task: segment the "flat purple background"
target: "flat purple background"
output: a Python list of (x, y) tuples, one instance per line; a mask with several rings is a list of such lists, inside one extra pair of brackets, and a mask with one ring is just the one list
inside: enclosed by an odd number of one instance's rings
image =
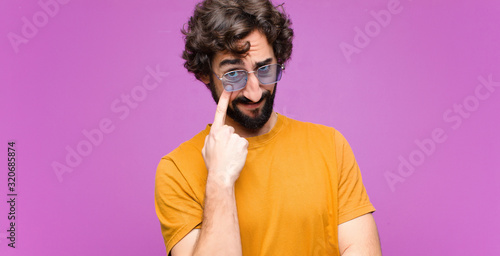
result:
[[(154, 206), (154, 176), (159, 159), (212, 121), (215, 106), (207, 89), (183, 68), (180, 56), (183, 46), (180, 29), (192, 13), (196, 1), (72, 1), (63, 5), (44, 22), (43, 10), (37, 1), (0, 1), (0, 95), (2, 159), (0, 181), (0, 255), (166, 255)], [(333, 126), (345, 135), (353, 148), (362, 171), (365, 185), (377, 210), (374, 215), (378, 223), (384, 255), (499, 255), (500, 172), (500, 86), (490, 93), (485, 87), (480, 92), (489, 96), (478, 101), (474, 91), (480, 84), (478, 77), (500, 81), (500, 4), (496, 1), (420, 1), (400, 0), (399, 14), (393, 14), (387, 26), (372, 27), (370, 42), (347, 60), (340, 47), (342, 42), (353, 45), (357, 27), (362, 28), (376, 20), (370, 13), (386, 9), (390, 0), (362, 1), (307, 1), (288, 0), (285, 6), (293, 21), (296, 35), (293, 54), (277, 94), (276, 111), (293, 118)], [(59, 181), (52, 167), (53, 162), (66, 163), (67, 147), (74, 149), (86, 139), (81, 131), (96, 129), (104, 118), (109, 118), (115, 128), (78, 164)], [(16, 250), (7, 246), (7, 196), (6, 149), (9, 140), (15, 140), (17, 152), (17, 226)], [(113, 104), (125, 108), (120, 95), (137, 91), (147, 73), (146, 68), (158, 66), (167, 76), (125, 115), (112, 109)], [(23, 16), (30, 20), (35, 16), (41, 28), (15, 51), (8, 37), (11, 32), (23, 37)], [(447, 139), (424, 157), (415, 141), (430, 139), (433, 129), (442, 128)], [(410, 154), (419, 165), (404, 177), (398, 172), (399, 158), (409, 159)], [(464, 117), (453, 111), (454, 104), (469, 104)], [(386, 178), (389, 172), (404, 180), (391, 187)]]

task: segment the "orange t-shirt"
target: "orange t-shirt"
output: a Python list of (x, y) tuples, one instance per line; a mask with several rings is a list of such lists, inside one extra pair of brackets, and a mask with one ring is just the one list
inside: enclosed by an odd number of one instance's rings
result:
[[(243, 256), (274, 255), (339, 255), (338, 242), (338, 225), (352, 219), (375, 210), (370, 202), (362, 181), (360, 172), (352, 151), (344, 137), (333, 128), (294, 120), (279, 114), (275, 125), (269, 133), (259, 136), (247, 138), (249, 142), (248, 153), (245, 165), (235, 185), (235, 193), (240, 229)], [(201, 153), (205, 138), (211, 129), (208, 127), (161, 159), (157, 170), (155, 184), (155, 205), (168, 255), (172, 247), (194, 228), (202, 228), (202, 221), (207, 171)]]

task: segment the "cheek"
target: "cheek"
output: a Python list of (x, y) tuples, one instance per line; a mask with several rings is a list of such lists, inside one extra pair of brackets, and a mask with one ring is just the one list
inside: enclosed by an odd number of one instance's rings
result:
[(214, 82), (212, 82), (212, 87), (211, 91), (217, 96), (217, 100), (218, 98), (219, 100), (220, 96), (224, 90), (222, 86), (222, 84), (221, 84), (216, 81)]
[(231, 97), (230, 95), (229, 107), (232, 108), (233, 108), (233, 101), (237, 98), (241, 96), (242, 96), (241, 91), (236, 91), (238, 92), (232, 92)]
[(275, 86), (276, 84), (272, 85), (261, 85), (263, 89), (264, 89), (268, 91), (272, 94), (274, 92), (275, 88)]

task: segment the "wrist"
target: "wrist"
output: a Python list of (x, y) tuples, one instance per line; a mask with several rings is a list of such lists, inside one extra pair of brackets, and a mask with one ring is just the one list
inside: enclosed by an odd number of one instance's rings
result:
[(207, 186), (210, 186), (208, 185), (222, 189), (234, 189), (234, 183), (236, 182), (229, 177), (222, 175), (211, 174), (211, 172), (209, 172), (209, 173), (207, 176)]

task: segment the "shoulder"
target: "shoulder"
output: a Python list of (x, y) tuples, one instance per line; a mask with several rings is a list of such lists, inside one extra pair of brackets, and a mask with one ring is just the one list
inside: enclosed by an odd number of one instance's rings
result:
[(205, 188), (207, 172), (201, 152), (207, 132), (207, 128), (188, 140), (166, 155), (161, 158), (156, 171), (155, 180), (155, 190), (159, 193), (171, 193), (178, 194), (187, 193), (201, 205), (203, 201), (203, 195)]
[(288, 117), (284, 117), (286, 125), (288, 132), (299, 134), (310, 137), (315, 137), (325, 139), (331, 139), (332, 141), (341, 140), (345, 137), (341, 134), (338, 130), (333, 127), (315, 123), (296, 120)]
[(177, 147), (166, 155), (161, 158), (157, 171), (157, 175), (161, 173), (179, 172), (185, 179), (188, 176), (197, 175), (194, 173), (189, 175), (189, 172), (193, 172), (198, 171), (204, 166), (203, 158), (201, 152), (204, 144), (205, 138), (209, 130), (208, 126), (207, 129), (203, 130), (190, 139), (184, 142)]
[(285, 126), (284, 133), (286, 135), (294, 141), (302, 141), (309, 145), (313, 145), (316, 147), (325, 147), (334, 150), (337, 157), (342, 157), (344, 151), (351, 151), (350, 147), (345, 137), (340, 131), (333, 127), (315, 123), (309, 122), (299, 121), (288, 117), (284, 117)]
[(167, 159), (175, 162), (186, 158), (190, 158), (194, 155), (201, 155), (201, 151), (203, 147), (205, 139), (209, 131), (209, 126), (207, 128), (201, 131), (193, 137), (179, 145), (179, 146), (163, 157), (162, 159)]

